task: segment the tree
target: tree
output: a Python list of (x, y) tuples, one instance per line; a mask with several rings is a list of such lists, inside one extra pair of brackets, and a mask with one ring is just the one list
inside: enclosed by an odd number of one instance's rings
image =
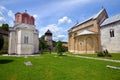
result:
[(4, 43), (4, 39), (2, 35), (0, 35), (0, 51), (3, 47)]
[(41, 52), (42, 54), (44, 50), (49, 50), (50, 47), (44, 39), (45, 36), (42, 36), (39, 41), (39, 49)]
[(9, 25), (7, 24), (2, 24), (2, 25), (1, 29), (5, 31), (9, 31)]
[(61, 40), (60, 42), (59, 40), (56, 46), (56, 49), (59, 56), (60, 54), (60, 57), (63, 53), (63, 48)]

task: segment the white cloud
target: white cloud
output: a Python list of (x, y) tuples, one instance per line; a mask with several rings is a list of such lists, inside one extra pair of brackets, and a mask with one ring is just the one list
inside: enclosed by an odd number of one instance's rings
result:
[(11, 9), (10, 11), (9, 9), (8, 14), (8, 16), (14, 19), (14, 14)]
[(66, 16), (64, 16), (64, 17), (58, 20), (58, 24), (68, 23), (68, 24), (72, 22), (73, 21)]
[(63, 29), (64, 28), (57, 26), (59, 25), (54, 24), (50, 24), (50, 25), (45, 26), (47, 27), (43, 27), (39, 30), (40, 32), (40, 36), (44, 35), (45, 32), (49, 29), (53, 34), (53, 40), (59, 41), (57, 40), (63, 40), (65, 36), (61, 34), (64, 34), (62, 33)]
[(57, 26), (56, 24), (52, 24), (48, 25), (46, 27), (42, 27), (40, 30), (40, 33), (43, 34), (49, 29), (50, 31), (56, 34), (59, 33), (60, 30), (62, 30), (62, 28)]
[(0, 14), (0, 27), (2, 24), (3, 23), (7, 20), (2, 16)]
[(5, 18), (1, 16), (0, 17), (0, 21), (5, 21)]
[(3, 24), (3, 23), (7, 23), (11, 26), (13, 26), (14, 14), (12, 10), (10, 10), (3, 6), (0, 6), (0, 23)]
[[(40, 38), (43, 34), (44, 35), (45, 32), (49, 29), (53, 34), (53, 40), (57, 41), (62, 40), (60, 41), (65, 41), (67, 39), (67, 35), (65, 33), (68, 31), (64, 29), (66, 28), (62, 29), (64, 28), (59, 25), (65, 23), (67, 23), (68, 24), (72, 22), (72, 20), (66, 16), (65, 16), (63, 17), (60, 19), (59, 19), (57, 24), (50, 24), (44, 27), (41, 27), (39, 31), (40, 31)], [(66, 25), (67, 24), (65, 24), (65, 25)]]
[(57, 38), (59, 40), (64, 40), (65, 36), (66, 35), (58, 35)]
[(38, 15), (34, 14), (33, 16), (35, 19), (38, 18)]
[(0, 6), (0, 11), (6, 11), (6, 8), (4, 6)]

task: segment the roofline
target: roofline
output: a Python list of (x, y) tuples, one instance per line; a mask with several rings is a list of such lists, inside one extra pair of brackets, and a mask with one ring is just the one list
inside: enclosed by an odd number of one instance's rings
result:
[(94, 19), (91, 18), (91, 19), (84, 21), (75, 25), (71, 28), (67, 31), (70, 31), (72, 29), (77, 27), (91, 20), (96, 20)]
[[(86, 20), (73, 26), (73, 27), (68, 30), (68, 33), (70, 30), (79, 26), (91, 20), (96, 20), (97, 19), (97, 17), (96, 18), (93, 18), (93, 17), (89, 18), (88, 20)], [(101, 12), (105, 11), (106, 14), (108, 18), (108, 15), (107, 12), (105, 8), (104, 8), (98, 12), (100, 14), (98, 16), (101, 14)], [(102, 11), (100, 12), (100, 11)]]
[(29, 15), (27, 12), (23, 12), (23, 13), (18, 12), (14, 14), (16, 15), (15, 16), (18, 14), (25, 15), (23, 14), (27, 14), (27, 15), (35, 20), (34, 16), (33, 15)]
[(100, 25), (100, 28), (104, 27), (108, 25), (112, 25), (111, 24), (119, 22), (120, 20), (113, 22), (103, 25)]

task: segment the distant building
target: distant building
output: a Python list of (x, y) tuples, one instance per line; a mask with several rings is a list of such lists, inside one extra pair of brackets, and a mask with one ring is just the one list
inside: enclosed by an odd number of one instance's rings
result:
[(120, 52), (120, 14), (113, 16), (106, 19), (100, 26), (101, 26), (100, 30), (101, 34), (101, 42), (102, 50), (103, 50), (107, 49), (109, 52), (116, 53)]
[(17, 54), (22, 55), (27, 54), (27, 55), (35, 53), (37, 53), (39, 48), (38, 45), (39, 47), (39, 41), (38, 36), (39, 38), (38, 30), (35, 29), (35, 22), (34, 24), (35, 20), (34, 17), (29, 15), (27, 12), (21, 13), (20, 14), (19, 12), (15, 14), (15, 17), (14, 26), (9, 29), (10, 30), (9, 39), (9, 54)]
[(50, 30), (47, 30), (46, 34), (45, 32), (45, 40), (50, 47), (51, 50), (53, 50), (53, 43), (52, 36), (52, 32)]

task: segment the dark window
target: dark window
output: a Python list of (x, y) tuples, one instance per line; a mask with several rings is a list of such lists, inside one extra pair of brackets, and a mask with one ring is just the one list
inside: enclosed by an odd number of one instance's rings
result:
[(24, 44), (28, 44), (28, 37), (26, 36), (24, 36)]
[(24, 36), (24, 44), (26, 44), (26, 36)]
[(114, 37), (114, 30), (112, 28), (110, 31), (110, 37)]
[(28, 37), (26, 37), (26, 42), (28, 45)]

